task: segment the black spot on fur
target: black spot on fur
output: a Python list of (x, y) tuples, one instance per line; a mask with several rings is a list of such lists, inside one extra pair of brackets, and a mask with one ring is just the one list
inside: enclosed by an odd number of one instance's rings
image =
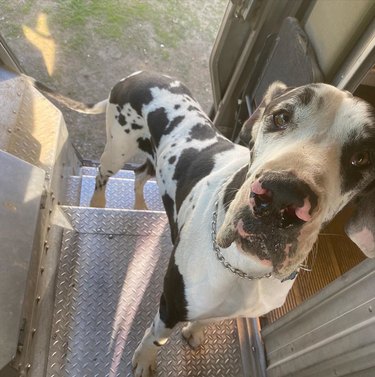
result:
[(310, 104), (315, 95), (315, 91), (309, 87), (304, 87), (301, 93), (299, 93), (298, 97), (301, 103), (306, 106)]
[(144, 127), (135, 123), (133, 123), (132, 122), (131, 127), (133, 130), (141, 129)]
[(181, 154), (176, 165), (173, 179), (177, 181), (176, 194), (176, 210), (178, 212), (183, 202), (197, 183), (203, 178), (210, 174), (214, 166), (214, 158), (216, 154), (232, 149), (235, 146), (230, 142), (224, 139), (218, 139), (217, 142), (200, 151), (194, 148), (185, 149)]
[(172, 164), (176, 161), (176, 156), (171, 156), (168, 161), (171, 165)]
[(125, 116), (121, 113), (119, 113), (118, 118), (117, 116), (118, 121), (121, 126), (125, 126), (127, 124)]
[(124, 131), (129, 134), (130, 133), (130, 129), (125, 129)]
[(168, 134), (172, 132), (185, 118), (185, 116), (177, 116), (171, 121), (164, 133), (164, 134)]
[(174, 143), (170, 145), (172, 146), (170, 147), (174, 148), (176, 145), (176, 143)]
[(200, 111), (200, 109), (199, 109), (195, 106), (191, 105), (186, 109), (189, 111)]
[(174, 206), (175, 204), (172, 198), (166, 193), (162, 197), (163, 204), (166, 211), (169, 222), (171, 233), (172, 242), (174, 245), (178, 234), (178, 228), (177, 224), (174, 219)]
[(194, 126), (193, 126), (189, 134), (190, 135), (192, 139), (202, 140), (211, 139), (215, 137), (216, 133), (209, 124), (198, 124)]
[(149, 81), (140, 79), (138, 80), (133, 79), (137, 76), (135, 76), (127, 79), (116, 84), (113, 88), (110, 94), (109, 102), (111, 103), (120, 105), (122, 108), (127, 102), (141, 115), (142, 108), (144, 104), (148, 104), (152, 99), (152, 95), (150, 89)]
[(317, 109), (320, 110), (323, 108), (324, 104), (325, 103), (324, 98), (323, 96), (319, 96), (318, 102), (317, 105)]
[(147, 118), (149, 129), (156, 147), (158, 147), (161, 138), (169, 122), (167, 115), (167, 114), (164, 108), (159, 108), (154, 111), (149, 113)]
[(167, 328), (173, 328), (178, 322), (187, 321), (187, 303), (185, 295), (185, 286), (183, 278), (175, 262), (175, 251), (178, 244), (178, 240), (171, 256), (166, 274), (164, 280), (163, 293), (160, 300), (160, 307), (159, 311), (161, 320), (162, 320)]
[(151, 90), (153, 88), (165, 89), (172, 93), (179, 94), (185, 94), (191, 96), (190, 91), (182, 84), (177, 87), (169, 87), (170, 83), (176, 80), (151, 72), (140, 72), (142, 73), (129, 77), (124, 80), (117, 83), (113, 88), (110, 94), (109, 102), (117, 105), (122, 108), (128, 102), (134, 110), (140, 115), (142, 115), (142, 107), (151, 102), (153, 98)]
[(137, 141), (139, 149), (140, 149), (144, 152), (153, 157), (154, 155), (154, 148), (152, 142), (151, 143), (150, 139), (144, 138), (138, 138)]
[(181, 106), (180, 104), (176, 104), (174, 107), (175, 110), (179, 109)]
[(148, 114), (148, 121), (149, 129), (156, 146), (158, 146), (160, 142), (162, 136), (170, 134), (183, 120), (186, 117), (182, 116), (178, 116), (170, 121), (167, 116), (166, 112), (164, 108), (160, 108)]
[(245, 181), (248, 170), (248, 165), (247, 165), (240, 169), (239, 169), (230, 181), (227, 186), (225, 190), (223, 201), (223, 204), (226, 211), (229, 207), (229, 206), (233, 200), (237, 192)]

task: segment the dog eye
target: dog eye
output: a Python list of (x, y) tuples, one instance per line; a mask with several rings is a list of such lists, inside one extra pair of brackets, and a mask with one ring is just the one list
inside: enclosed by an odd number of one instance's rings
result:
[(276, 128), (280, 130), (282, 130), (286, 129), (287, 126), (290, 121), (290, 115), (287, 111), (283, 110), (281, 110), (273, 115), (273, 123)]
[(370, 153), (367, 151), (364, 151), (360, 152), (354, 153), (350, 160), (351, 165), (355, 166), (356, 167), (363, 168), (368, 166), (371, 164)]

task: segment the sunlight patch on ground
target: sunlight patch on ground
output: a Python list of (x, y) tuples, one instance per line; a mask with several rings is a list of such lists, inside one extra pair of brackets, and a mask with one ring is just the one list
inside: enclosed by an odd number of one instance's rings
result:
[(22, 26), (24, 35), (28, 41), (32, 44), (41, 52), (47, 71), (50, 76), (53, 74), (55, 66), (56, 50), (56, 44), (49, 30), (47, 22), (47, 15), (44, 13), (39, 13), (37, 21), (36, 28), (34, 29), (24, 25)]

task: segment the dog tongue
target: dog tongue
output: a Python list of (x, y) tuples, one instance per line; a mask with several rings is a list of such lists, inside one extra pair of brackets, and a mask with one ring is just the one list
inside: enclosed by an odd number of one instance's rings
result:
[(310, 220), (311, 220), (311, 215), (309, 214), (310, 208), (311, 210), (311, 205), (307, 197), (304, 200), (304, 205), (295, 209), (295, 215), (300, 219), (306, 222)]

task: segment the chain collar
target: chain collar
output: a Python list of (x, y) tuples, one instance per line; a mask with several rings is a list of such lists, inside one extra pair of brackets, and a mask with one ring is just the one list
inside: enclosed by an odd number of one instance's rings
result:
[(216, 254), (217, 259), (221, 262), (225, 269), (227, 269), (234, 274), (241, 278), (249, 280), (257, 280), (265, 278), (270, 278), (273, 274), (270, 272), (261, 276), (252, 276), (233, 266), (226, 260), (217, 244), (216, 239), (216, 232), (217, 218), (218, 206), (219, 202), (218, 199), (215, 203), (215, 209), (213, 213), (212, 220), (212, 232), (211, 234), (212, 238), (212, 242), (213, 248)]

